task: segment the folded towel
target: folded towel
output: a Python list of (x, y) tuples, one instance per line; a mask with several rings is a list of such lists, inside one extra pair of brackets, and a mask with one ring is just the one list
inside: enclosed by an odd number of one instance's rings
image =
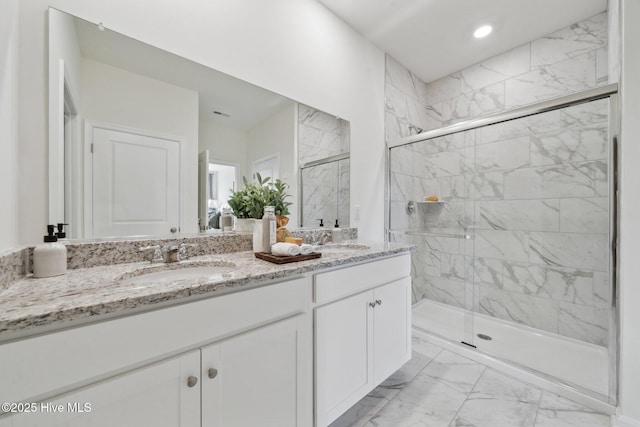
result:
[(310, 254), (314, 252), (314, 246), (309, 244), (302, 244), (300, 247), (300, 254), (302, 255), (306, 255)]
[(271, 248), (272, 254), (278, 256), (294, 256), (300, 254), (300, 248), (297, 244), (280, 242), (275, 244)]

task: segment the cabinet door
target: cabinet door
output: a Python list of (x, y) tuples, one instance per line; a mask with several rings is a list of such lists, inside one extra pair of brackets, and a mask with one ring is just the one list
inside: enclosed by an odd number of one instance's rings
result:
[[(1, 426), (24, 427), (44, 426), (69, 427), (138, 427), (142, 426), (195, 427), (200, 425), (200, 386), (199, 382), (200, 358), (199, 350), (191, 352), (102, 381), (66, 394), (37, 404), (37, 412), (20, 414), (1, 421)], [(197, 383), (190, 387), (187, 382), (190, 376), (199, 379)]]
[(383, 381), (410, 359), (411, 351), (411, 311), (410, 278), (405, 278), (374, 289), (374, 299), (376, 303), (373, 319), (374, 342), (373, 361), (375, 386)]
[(372, 292), (364, 292), (315, 309), (316, 413), (318, 426), (326, 426), (355, 403), (371, 389), (371, 370), (369, 358), (372, 348), (370, 325), (370, 315), (374, 309), (370, 306), (373, 296)]
[(304, 316), (298, 316), (259, 328), (202, 349), (202, 427), (209, 427), (282, 427), (304, 425), (298, 418), (302, 412), (299, 394), (299, 372), (303, 362), (299, 356), (302, 338), (300, 318)]

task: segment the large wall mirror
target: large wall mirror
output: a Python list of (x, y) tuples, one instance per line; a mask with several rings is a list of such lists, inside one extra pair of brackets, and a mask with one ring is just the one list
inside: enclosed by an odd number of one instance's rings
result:
[(322, 217), (326, 226), (349, 226), (349, 122), (225, 74), (50, 7), (49, 12), (49, 223), (68, 222), (68, 237), (77, 239), (132, 236), (136, 235), (155, 236), (209, 232), (211, 214), (225, 205), (231, 189), (235, 189), (246, 175), (249, 179), (256, 172), (264, 171), (289, 183), (291, 200), (290, 227), (317, 226)]

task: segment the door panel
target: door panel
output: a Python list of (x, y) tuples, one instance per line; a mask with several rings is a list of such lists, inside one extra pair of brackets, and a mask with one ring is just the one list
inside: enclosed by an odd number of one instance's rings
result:
[(373, 364), (374, 370), (374, 383), (378, 384), (383, 381), (394, 372), (405, 362), (409, 360), (411, 351), (410, 318), (408, 311), (410, 304), (410, 278), (404, 278), (374, 290), (374, 302), (377, 304), (374, 311), (374, 324), (373, 328), (374, 334), (374, 360)]
[(372, 292), (364, 292), (315, 309), (316, 387), (317, 417), (319, 425), (327, 425), (360, 399), (363, 390), (369, 391), (371, 383), (371, 367), (369, 363), (372, 347), (370, 324)]
[(287, 320), (263, 327), (202, 349), (202, 427), (255, 427), (279, 427), (296, 426), (298, 422), (298, 353), (299, 339), (298, 318), (294, 317)]
[[(46, 401), (50, 403), (49, 408), (63, 406), (61, 411), (53, 413), (51, 409), (43, 410), (38, 403), (38, 412), (21, 414), (5, 420), (7, 426), (20, 427), (111, 427), (115, 426), (126, 427), (152, 426), (157, 427), (198, 427), (200, 423), (200, 389), (198, 385), (189, 388), (187, 381), (189, 376), (198, 376), (200, 363), (200, 352), (196, 350), (180, 356), (103, 381), (57, 398)], [(71, 411), (69, 404), (80, 408), (86, 412)], [(86, 402), (90, 407), (84, 407)]]
[(92, 180), (93, 184), (93, 237), (125, 236), (130, 235), (164, 235), (170, 233), (171, 228), (179, 229), (180, 219), (180, 141), (153, 137), (101, 128), (93, 128)]

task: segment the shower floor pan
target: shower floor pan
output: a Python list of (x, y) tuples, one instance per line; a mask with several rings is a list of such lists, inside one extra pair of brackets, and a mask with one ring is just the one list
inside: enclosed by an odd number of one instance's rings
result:
[[(516, 363), (605, 396), (609, 394), (609, 366), (607, 348), (484, 315), (473, 313), (473, 334), (475, 338), (472, 344), (479, 350), (500, 359)], [(413, 326), (456, 342), (466, 341), (464, 334), (465, 316), (466, 310), (429, 300), (423, 300), (413, 306)], [(477, 334), (489, 336), (491, 340), (477, 338)]]

